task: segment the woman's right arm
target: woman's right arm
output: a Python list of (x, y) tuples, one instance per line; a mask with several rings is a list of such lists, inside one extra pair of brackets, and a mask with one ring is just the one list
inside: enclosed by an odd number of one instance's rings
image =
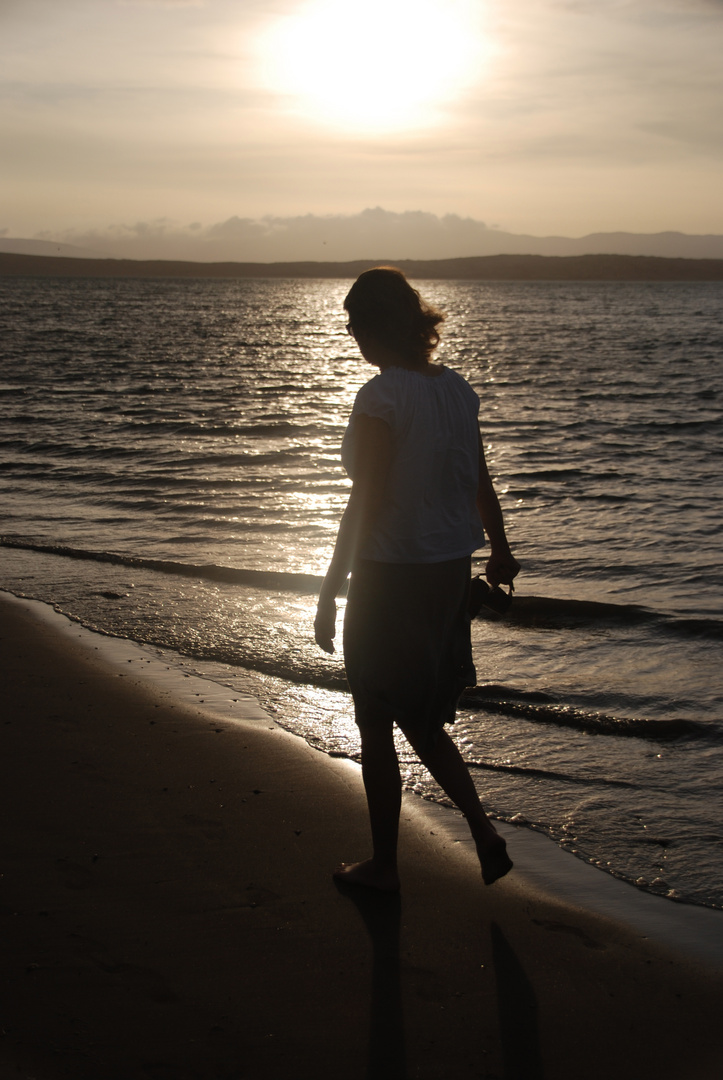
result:
[(315, 622), (315, 640), (325, 652), (333, 653), (336, 617), (336, 598), (353, 566), (358, 550), (374, 524), (383, 498), (392, 455), (391, 428), (380, 419), (361, 414), (355, 419), (354, 466), (354, 480), (348, 503), (341, 520), (331, 562), (320, 591)]

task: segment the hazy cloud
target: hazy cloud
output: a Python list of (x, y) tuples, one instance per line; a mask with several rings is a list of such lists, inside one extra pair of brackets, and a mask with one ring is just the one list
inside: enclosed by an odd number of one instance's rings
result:
[[(0, 0), (0, 143), (4, 148), (0, 198), (12, 233), (32, 236), (43, 230), (105, 233), (107, 221), (153, 222), (155, 242), (183, 248), (188, 230), (158, 221), (253, 222), (242, 229), (244, 245), (294, 243), (302, 228), (258, 226), (258, 221), (302, 221), (305, 212), (337, 223), (325, 244), (342, 243), (344, 214), (353, 217), (360, 206), (380, 204), (399, 214), (417, 205), (437, 218), (475, 221), (488, 217), (517, 232), (578, 234), (601, 229), (723, 231), (719, 170), (723, 153), (723, 0), (485, 0), (480, 31), (488, 40), (476, 82), (435, 112), (436, 121), (423, 130), (376, 135), (343, 126), (332, 129), (296, 107), (290, 96), (263, 83), (256, 44), (259, 31), (281, 13), (301, 10), (302, 0)], [(411, 217), (397, 235), (401, 249), (413, 244), (414, 229), (427, 236), (425, 221)], [(240, 239), (208, 233), (206, 243), (228, 246)], [(113, 243), (142, 243), (132, 229), (115, 237)], [(460, 240), (449, 225), (443, 243)]]
[(509, 253), (526, 254), (567, 255), (605, 252), (610, 253), (723, 258), (723, 236), (689, 237), (671, 233), (649, 236), (626, 234), (593, 235), (578, 239), (510, 234), (474, 219), (452, 214), (439, 216), (424, 212), (392, 212), (376, 207), (351, 215), (307, 215), (292, 217), (265, 216), (259, 219), (235, 217), (207, 226), (195, 222), (184, 226), (165, 219), (88, 231), (70, 230), (61, 233), (39, 232), (37, 239), (75, 245), (85, 251), (118, 258), (187, 260), (209, 262), (347, 261), (357, 259), (400, 261), (406, 259), (436, 259)]
[(172, 8), (187, 8), (192, 7), (201, 8), (206, 6), (207, 0), (114, 0), (120, 7), (149, 7)]
[(421, 212), (395, 213), (376, 208), (353, 215), (304, 215), (291, 217), (265, 216), (259, 219), (234, 217), (208, 226), (195, 222), (185, 227), (164, 219), (83, 232), (72, 230), (51, 236), (45, 232), (38, 238), (59, 240), (120, 257), (191, 259), (205, 261), (245, 261), (346, 260), (358, 258), (386, 258), (395, 259), (451, 256), (455, 254), (475, 254), (485, 245), (483, 238), (489, 231), (484, 223), (451, 215), (441, 217)]

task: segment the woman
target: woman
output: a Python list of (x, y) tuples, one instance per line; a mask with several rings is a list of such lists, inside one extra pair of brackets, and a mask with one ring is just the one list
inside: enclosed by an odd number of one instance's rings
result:
[(354, 484), (318, 602), (314, 633), (319, 647), (334, 652), (336, 597), (351, 572), (344, 626), (344, 657), (362, 743), (362, 768), (371, 824), (373, 854), (367, 861), (342, 866), (334, 875), (340, 880), (388, 891), (398, 891), (397, 844), (402, 782), (392, 733), (395, 720), (427, 769), (467, 818), (487, 885), (507, 873), (512, 865), (502, 839), (484, 812), (466, 764), (443, 725), (453, 721), (459, 693), (476, 680), (471, 654), (468, 607), (472, 552), (482, 545), (486, 531), (491, 549), (485, 575), (492, 585), (511, 584), (520, 569), (507, 543), (500, 506), (487, 471), (477, 419), (480, 399), (458, 374), (431, 361), (443, 316), (424, 302), (398, 269), (382, 267), (362, 273), (343, 302), (349, 317), (348, 328), (363, 355), (380, 372), (358, 392), (342, 448), (342, 460)]

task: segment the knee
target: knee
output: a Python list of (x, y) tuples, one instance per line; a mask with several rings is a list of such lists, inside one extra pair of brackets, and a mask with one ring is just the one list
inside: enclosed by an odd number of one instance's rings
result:
[(394, 738), (393, 722), (385, 719), (376, 722), (368, 722), (359, 726), (361, 741), (362, 754), (367, 756), (391, 752), (396, 754)]

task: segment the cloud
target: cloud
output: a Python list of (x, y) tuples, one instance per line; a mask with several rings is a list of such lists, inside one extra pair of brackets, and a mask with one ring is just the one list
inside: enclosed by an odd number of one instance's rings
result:
[(592, 235), (578, 239), (516, 235), (487, 226), (484, 222), (453, 214), (439, 216), (422, 211), (393, 212), (376, 207), (351, 215), (307, 215), (292, 217), (267, 216), (257, 219), (235, 216), (208, 226), (195, 222), (185, 226), (165, 219), (88, 231), (42, 232), (35, 239), (68, 244), (117, 258), (186, 260), (204, 262), (228, 262), (347, 261), (361, 259), (394, 262), (410, 259), (436, 259), (509, 253), (519, 254), (570, 255), (592, 253), (646, 254), (673, 257), (723, 258), (723, 237), (691, 237), (670, 233), (648, 236), (623, 233)]
[(139, 7), (182, 8), (202, 8), (206, 6), (207, 0), (114, 0), (120, 7)]
[[(127, 250), (200, 250), (222, 253), (316, 250), (316, 226), (288, 225), (308, 212), (327, 225), (317, 245), (342, 249), (377, 240), (392, 258), (420, 251), (425, 245), (450, 247), (454, 228), (411, 217), (380, 232), (371, 217), (357, 236), (343, 217), (376, 203), (400, 214), (414, 206), (467, 223), (487, 216), (517, 231), (580, 233), (611, 228), (722, 231), (723, 223), (717, 168), (723, 154), (722, 76), (723, 0), (473, 0), (485, 13), (480, 34), (489, 46), (473, 85), (434, 111), (445, 123), (389, 136), (324, 126), (321, 117), (294, 111), (292, 98), (259, 79), (258, 37), (270, 20), (303, 7), (299, 0), (0, 0), (0, 144), (4, 148), (0, 200), (14, 235), (32, 236), (44, 228), (62, 236), (70, 227)], [(463, 225), (470, 244), (485, 238), (476, 225)], [(195, 220), (220, 223), (193, 231), (181, 223)], [(109, 233), (106, 221), (127, 223)]]
[(285, 217), (269, 215), (256, 219), (234, 216), (206, 227), (197, 222), (185, 226), (165, 219), (86, 231), (70, 230), (50, 235), (47, 231), (37, 237), (75, 244), (119, 257), (189, 259), (203, 261), (341, 261), (359, 258), (383, 258), (394, 259), (440, 257), (477, 253), (488, 230), (484, 223), (452, 214), (441, 217), (428, 213), (411, 211), (399, 213), (373, 208), (354, 215), (305, 215)]
[(516, 0), (498, 9), (495, 31), (502, 46), (491, 87), (480, 86), (468, 103), (467, 123), (489, 137), (490, 144), (523, 159), (529, 151), (536, 159), (547, 145), (551, 155), (580, 159), (600, 153), (611, 159), (630, 160), (631, 145), (635, 147), (634, 160), (661, 161), (675, 152), (674, 141), (689, 145), (688, 128), (693, 117), (697, 129), (694, 143), (708, 156), (720, 156), (723, 149), (721, 107), (723, 35), (722, 4), (703, 0)]

